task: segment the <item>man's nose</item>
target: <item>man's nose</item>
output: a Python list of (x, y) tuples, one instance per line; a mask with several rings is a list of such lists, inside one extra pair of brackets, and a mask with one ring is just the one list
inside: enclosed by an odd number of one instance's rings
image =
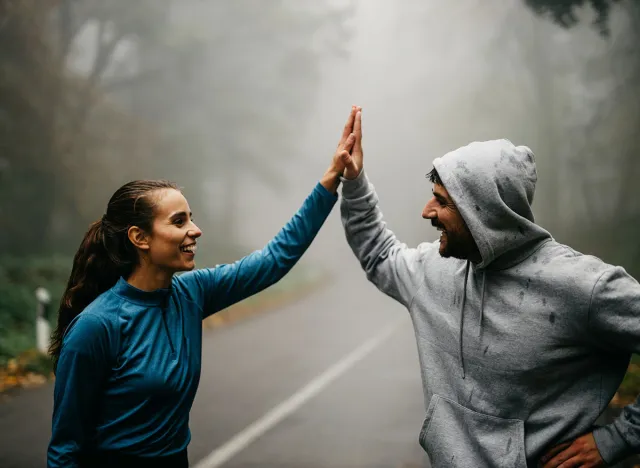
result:
[(432, 219), (436, 218), (436, 212), (433, 206), (432, 200), (430, 200), (425, 206), (422, 213), (422, 217), (425, 219)]

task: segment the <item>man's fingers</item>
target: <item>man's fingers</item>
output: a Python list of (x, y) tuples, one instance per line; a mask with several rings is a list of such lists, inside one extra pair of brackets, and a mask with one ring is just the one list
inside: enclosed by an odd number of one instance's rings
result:
[(571, 445), (571, 442), (567, 442), (562, 444), (561, 444), (554, 447), (547, 452), (541, 459), (542, 463), (545, 464), (550, 460), (556, 455), (561, 452), (567, 448)]
[(352, 106), (352, 108), (346, 123), (344, 127), (342, 136), (338, 146), (342, 146), (345, 142), (348, 137), (353, 131), (355, 117), (357, 108), (356, 106)]
[(362, 113), (360, 107), (355, 115), (353, 132), (355, 135), (356, 140), (355, 141), (354, 150), (358, 152), (362, 152), (362, 128), (361, 119)]
[(573, 464), (567, 461), (573, 458), (579, 454), (579, 449), (571, 444), (570, 446), (566, 448), (558, 453), (549, 461), (544, 465), (544, 468), (556, 468), (562, 466), (573, 466)]
[(559, 468), (587, 468), (592, 466), (591, 464), (587, 465), (585, 463), (583, 458), (578, 456), (575, 456), (560, 464), (553, 466), (557, 466)]

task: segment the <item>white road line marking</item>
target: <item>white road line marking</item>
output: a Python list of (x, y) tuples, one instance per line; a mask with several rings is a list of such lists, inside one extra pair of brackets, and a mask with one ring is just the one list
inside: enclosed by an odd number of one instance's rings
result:
[(392, 333), (405, 324), (406, 320), (398, 320), (368, 340), (308, 383), (294, 394), (236, 435), (224, 444), (197, 463), (194, 468), (217, 468), (248, 446), (255, 440), (299, 408), (306, 402), (314, 397), (335, 380), (368, 355), (390, 337)]

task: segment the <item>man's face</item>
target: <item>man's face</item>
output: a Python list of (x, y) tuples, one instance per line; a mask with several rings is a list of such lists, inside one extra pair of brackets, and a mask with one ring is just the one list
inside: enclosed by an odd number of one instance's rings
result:
[(452, 199), (446, 189), (441, 184), (434, 184), (433, 191), (433, 196), (426, 205), (421, 216), (425, 219), (430, 219), (433, 226), (437, 228), (441, 232), (439, 252), (441, 256), (446, 258), (451, 257), (461, 259), (469, 259), (476, 262), (481, 261), (479, 251), (470, 231)]

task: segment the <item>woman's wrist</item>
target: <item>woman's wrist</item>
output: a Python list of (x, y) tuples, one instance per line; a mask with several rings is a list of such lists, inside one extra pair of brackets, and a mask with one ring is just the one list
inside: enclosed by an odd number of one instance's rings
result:
[(340, 176), (343, 174), (333, 167), (329, 167), (321, 179), (320, 184), (328, 191), (333, 194), (335, 194), (340, 184)]

